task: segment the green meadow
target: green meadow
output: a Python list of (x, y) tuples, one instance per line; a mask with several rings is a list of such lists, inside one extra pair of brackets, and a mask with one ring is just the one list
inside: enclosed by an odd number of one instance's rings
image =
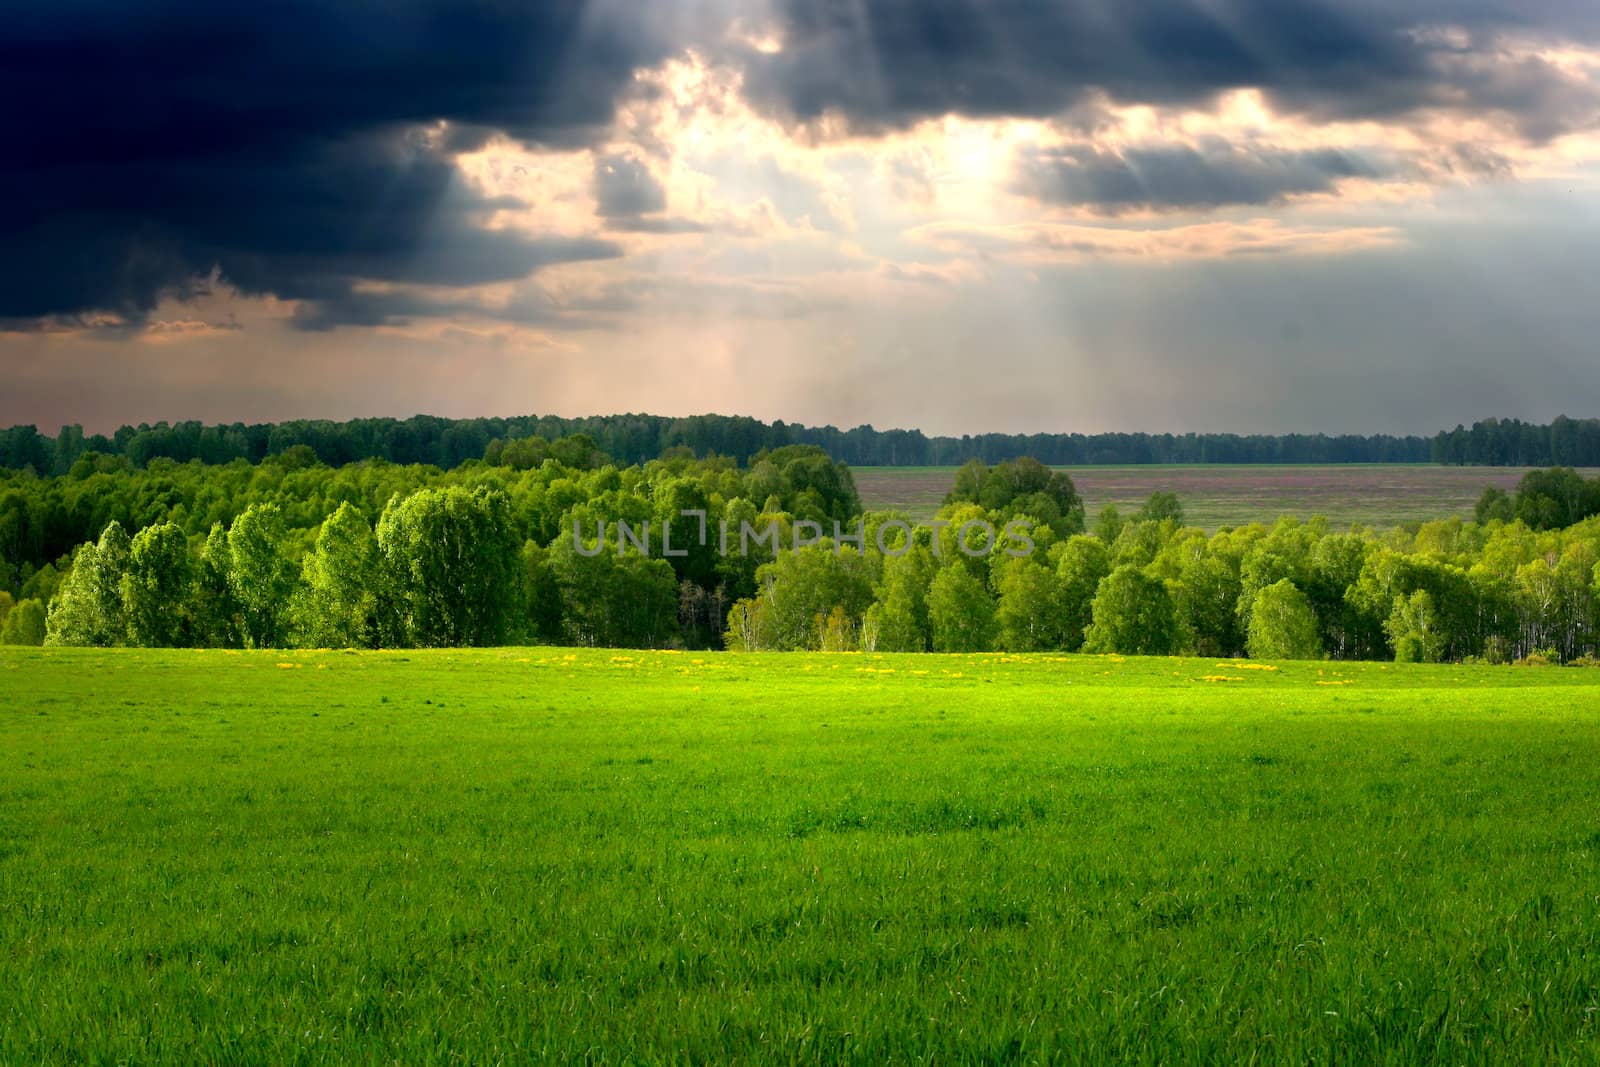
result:
[(524, 649), (380, 653), (42, 650), (0, 652), (0, 1063), (591, 1062), (975, 1062), (1348, 1063), (1594, 1062), (1600, 1044), (1600, 670), (1032, 656), (749, 655)]

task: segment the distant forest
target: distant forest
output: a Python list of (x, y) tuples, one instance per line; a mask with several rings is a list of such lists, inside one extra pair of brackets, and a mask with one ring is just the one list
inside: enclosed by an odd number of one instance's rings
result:
[(1029, 455), (1049, 465), (1347, 463), (1424, 463), (1526, 466), (1600, 466), (1600, 421), (1559, 418), (1547, 426), (1493, 418), (1434, 436), (1167, 434), (1140, 433), (929, 436), (915, 430), (837, 429), (714, 414), (679, 418), (634, 414), (569, 419), (550, 416), (460, 419), (419, 416), (407, 419), (301, 420), (271, 424), (204, 425), (198, 422), (125, 426), (109, 436), (87, 434), (71, 425), (53, 437), (30, 425), (0, 430), (0, 468), (63, 476), (88, 454), (124, 457), (137, 468), (159, 458), (221, 465), (240, 459), (253, 463), (293, 451), (309, 461), (335, 466), (377, 458), (401, 465), (426, 464), (449, 470), (475, 458), (494, 461), (495, 451), (510, 442), (537, 437), (550, 441), (584, 433), (598, 450), (621, 464), (641, 464), (666, 455), (723, 456), (745, 465), (759, 453), (793, 445), (819, 446), (837, 461), (856, 466), (957, 466), (973, 458), (992, 464)]

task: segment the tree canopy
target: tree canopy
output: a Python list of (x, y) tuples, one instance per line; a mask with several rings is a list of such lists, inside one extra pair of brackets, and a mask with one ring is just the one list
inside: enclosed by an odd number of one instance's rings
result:
[(1081, 532), (1083, 507), (1069, 476), (1029, 461), (964, 467), (936, 521), (920, 524), (895, 513), (863, 514), (849, 470), (818, 449), (792, 445), (762, 453), (746, 466), (679, 455), (638, 466), (596, 465), (592, 441), (553, 448), (532, 466), (469, 464), (452, 471), (375, 462), (348, 466), (169, 463), (12, 483), (6, 545), (60, 543), (58, 556), (8, 557), (0, 616), (5, 641), (63, 645), (442, 646), (537, 642), (614, 646), (891, 651), (1071, 651), (1277, 658), (1574, 661), (1600, 652), (1600, 516), (1584, 518), (1589, 482), (1569, 471), (1540, 472), (1482, 522), (1444, 520), (1380, 532), (1289, 520), (1210, 532), (1185, 525), (1177, 500), (1160, 494), (1129, 517), (1105, 515), (1091, 534)]

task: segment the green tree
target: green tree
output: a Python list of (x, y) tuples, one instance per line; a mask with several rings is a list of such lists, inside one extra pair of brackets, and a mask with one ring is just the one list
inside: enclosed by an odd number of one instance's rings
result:
[(97, 600), (97, 615), (102, 631), (94, 643), (98, 645), (119, 645), (125, 643), (127, 636), (122, 590), (122, 580), (127, 568), (131, 551), (131, 538), (120, 523), (112, 521), (105, 527), (97, 544), (90, 576), (92, 594)]
[(1027, 514), (1039, 523), (1050, 527), (1056, 536), (1063, 537), (1082, 532), (1084, 528), (1083, 504), (1070, 477), (1065, 473), (1052, 470), (1032, 457), (1021, 457), (990, 468), (980, 459), (971, 460), (958, 470), (953, 487), (944, 502), (946, 507), (965, 503), (977, 505), (999, 518), (999, 526), (1019, 515)]
[(131, 542), (120, 523), (113, 521), (104, 528), (98, 543), (84, 543), (75, 553), (71, 570), (50, 602), (47, 618), (47, 643), (53, 645), (105, 647), (126, 644), (128, 635), (122, 596), (122, 580), (127, 568)]
[(1400, 596), (1395, 597), (1393, 612), (1384, 625), (1394, 648), (1397, 662), (1413, 662), (1436, 663), (1443, 659), (1446, 646), (1446, 641), (1432, 595), (1426, 590), (1420, 588), (1408, 597)]
[(778, 650), (798, 650), (818, 647), (823, 636), (823, 629), (834, 608), (839, 606), (852, 625), (858, 625), (873, 600), (872, 574), (865, 558), (849, 546), (838, 552), (827, 542), (784, 553), (758, 570), (759, 598), (765, 600), (762, 617), (765, 646)]
[(280, 508), (274, 504), (256, 504), (248, 508), (235, 519), (228, 533), (230, 559), (229, 572), (230, 587), (240, 608), (245, 641), (253, 648), (282, 647), (288, 639), (289, 605), (295, 582), (295, 566), (286, 553), (288, 537)]
[(1171, 520), (1175, 526), (1182, 527), (1184, 520), (1184, 511), (1177, 494), (1169, 491), (1158, 491), (1151, 495), (1135, 516), (1136, 522), (1160, 522)]
[(230, 576), (232, 557), (226, 529), (219, 521), (212, 525), (200, 552), (194, 575), (192, 632), (195, 643), (204, 647), (237, 648), (242, 642), (240, 617), (241, 611), (234, 594)]
[(1115, 543), (1121, 535), (1127, 521), (1122, 517), (1118, 508), (1113, 504), (1108, 503), (1100, 511), (1097, 518), (1094, 535), (1107, 545)]
[(724, 647), (730, 651), (753, 652), (773, 649), (771, 629), (767, 622), (766, 611), (767, 600), (763, 597), (741, 599), (736, 602), (729, 611), (724, 639)]
[(1189, 646), (1197, 656), (1234, 656), (1242, 646), (1236, 607), (1240, 591), (1240, 578), (1227, 559), (1215, 554), (1207, 547), (1180, 562), (1172, 589), (1175, 603)]
[(1148, 655), (1170, 655), (1177, 649), (1181, 633), (1175, 606), (1165, 582), (1131, 565), (1125, 564), (1116, 568), (1100, 585), (1092, 607), (1092, 622), (1086, 634), (1085, 650), (1090, 652)]
[(143, 528), (132, 540), (128, 565), (122, 584), (129, 639), (132, 644), (142, 647), (181, 647), (190, 642), (190, 601), (192, 564), (186, 537), (178, 525), (170, 522)]
[(517, 627), (521, 610), (520, 550), (523, 542), (512, 516), (510, 499), (503, 490), (484, 488), (473, 490), (453, 486), (420, 491), (386, 506), (377, 528), (377, 543), (387, 592), (391, 590), (400, 643), (428, 647), (485, 646), (505, 643)]
[(595, 552), (592, 556), (579, 552), (570, 537), (557, 539), (548, 556), (549, 570), (562, 599), (561, 623), (567, 642), (587, 647), (658, 647), (667, 644), (675, 630), (679, 600), (678, 581), (667, 561), (634, 554), (621, 557), (592, 543), (584, 547)]
[(521, 558), (523, 586), (523, 598), (526, 608), (523, 636), (533, 643), (556, 643), (562, 638), (562, 602), (560, 586), (551, 563), (551, 551), (530, 539), (524, 545)]
[(89, 574), (94, 565), (93, 558), (98, 549), (93, 543), (84, 543), (75, 552), (72, 566), (52, 600), (47, 615), (46, 644), (54, 646), (94, 646), (100, 628), (95, 608), (95, 599), (89, 590)]
[(1324, 649), (1334, 658), (1353, 659), (1381, 655), (1386, 646), (1380, 618), (1364, 613), (1347, 598), (1348, 590), (1358, 582), (1372, 545), (1367, 538), (1355, 533), (1328, 535), (1317, 541), (1310, 554), (1310, 570), (1304, 590), (1317, 616)]
[(874, 602), (869, 608), (863, 624), (863, 643), (873, 651), (898, 652), (926, 652), (931, 642), (927, 599), (929, 587), (938, 568), (927, 546), (915, 545), (901, 556), (884, 559), (883, 576)]
[(1062, 584), (1055, 570), (1031, 558), (1013, 558), (1005, 561), (998, 571), (999, 600), (997, 614), (998, 631), (997, 644), (1000, 649), (1019, 652), (1058, 650), (1068, 643), (1065, 627), (1069, 619), (1062, 609)]
[(300, 585), (295, 599), (296, 635), (298, 644), (322, 648), (370, 647), (376, 643), (380, 574), (377, 544), (372, 528), (357, 508), (345, 501), (324, 523), (313, 548), (303, 559)]
[(1530, 471), (1521, 479), (1515, 498), (1516, 517), (1534, 530), (1559, 529), (1569, 526), (1600, 510), (1600, 481), (1590, 483), (1571, 467), (1556, 467), (1545, 470)]
[(44, 604), (35, 599), (23, 599), (8, 611), (0, 628), (0, 645), (27, 646), (43, 645), (46, 637), (46, 612)]
[(1087, 629), (1092, 621), (1092, 606), (1101, 582), (1112, 570), (1110, 544), (1098, 536), (1077, 535), (1053, 547), (1050, 557), (1056, 569), (1059, 622), (1063, 649), (1076, 652), (1082, 647)]
[(989, 651), (993, 647), (996, 625), (996, 605), (982, 582), (963, 566), (945, 566), (932, 580), (928, 594), (928, 605), (933, 649), (938, 652), (960, 653)]
[(1485, 489), (1475, 507), (1475, 521), (1485, 525), (1494, 521), (1509, 522), (1514, 520), (1516, 513), (1515, 500), (1501, 488), (1491, 486)]
[(1310, 660), (1323, 658), (1323, 649), (1316, 615), (1307, 597), (1287, 578), (1258, 590), (1250, 617), (1247, 648), (1251, 659)]
[(845, 613), (842, 606), (836, 604), (827, 617), (820, 622), (819, 633), (818, 650), (824, 652), (843, 652), (854, 651), (859, 648), (859, 630)]

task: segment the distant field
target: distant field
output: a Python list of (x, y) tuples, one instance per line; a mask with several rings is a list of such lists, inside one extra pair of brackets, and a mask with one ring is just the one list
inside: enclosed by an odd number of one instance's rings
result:
[(1600, 671), (1075, 657), (672, 654), (519, 649), (475, 652), (298, 653), (0, 650), (0, 1063), (637, 1062), (1593, 1063), (1599, 1053)]
[[(1151, 493), (1164, 490), (1178, 493), (1190, 523), (1212, 529), (1291, 515), (1303, 518), (1322, 514), (1338, 527), (1359, 523), (1381, 527), (1455, 516), (1469, 518), (1483, 489), (1491, 485), (1510, 490), (1526, 472), (1526, 468), (1447, 467), (1435, 465), (1211, 466), (1141, 466), (1065, 467), (1086, 501), (1090, 520), (1107, 502), (1127, 511), (1137, 508)], [(954, 480), (955, 468), (908, 468), (860, 467), (852, 469), (864, 503), (870, 509), (901, 509), (918, 518), (932, 517)]]

